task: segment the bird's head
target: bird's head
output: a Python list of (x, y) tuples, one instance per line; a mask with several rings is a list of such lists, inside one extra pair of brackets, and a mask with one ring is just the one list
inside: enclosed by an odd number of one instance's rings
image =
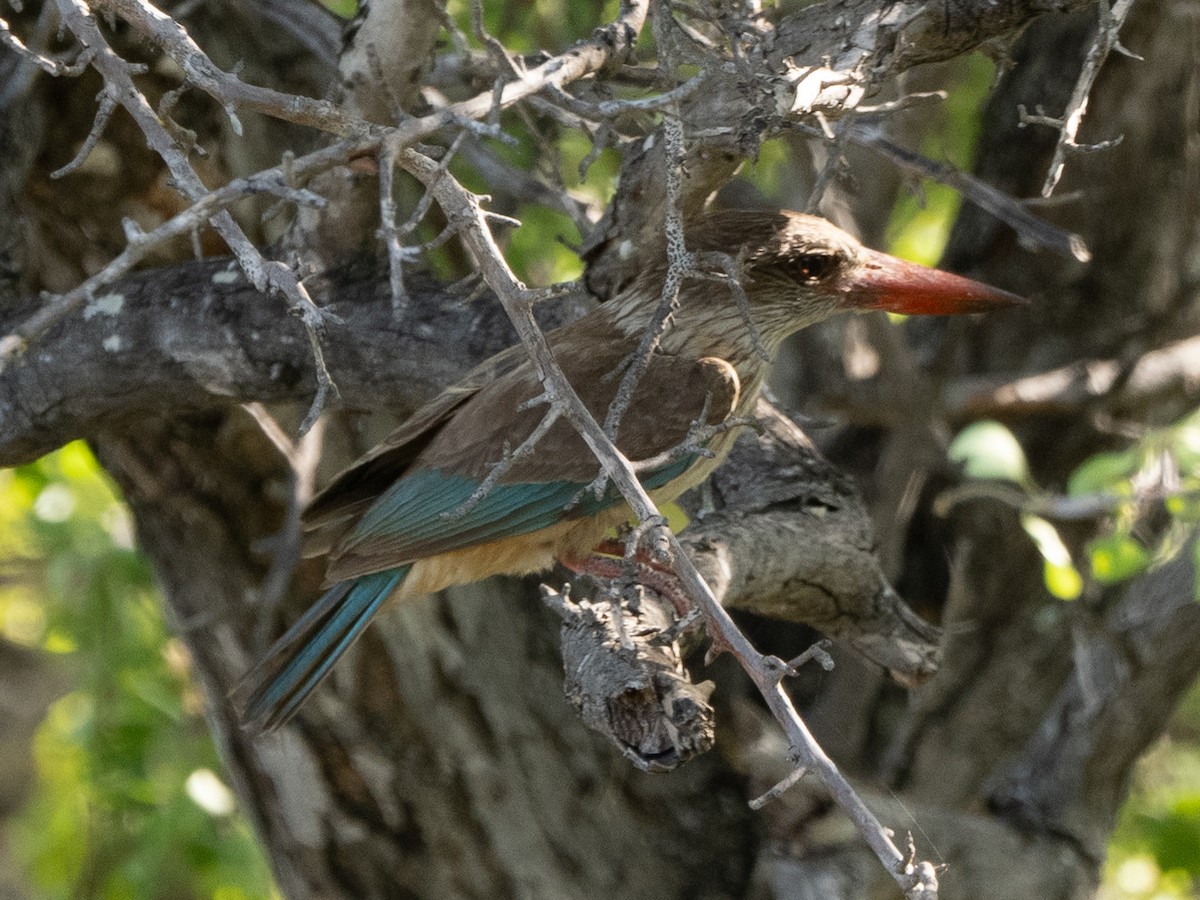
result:
[[(1022, 297), (956, 275), (919, 265), (865, 247), (849, 234), (821, 218), (793, 212), (723, 211), (704, 217), (687, 231), (687, 245), (691, 251), (721, 251), (735, 256), (741, 250), (744, 269), (742, 278), (755, 324), (770, 343), (840, 311), (880, 310), (913, 315), (946, 315), (983, 312), (1026, 302)], [(718, 290), (705, 292), (715, 302), (730, 303)]]

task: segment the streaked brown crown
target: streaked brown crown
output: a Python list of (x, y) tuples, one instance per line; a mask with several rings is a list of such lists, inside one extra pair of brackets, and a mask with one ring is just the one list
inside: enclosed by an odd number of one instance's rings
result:
[(688, 249), (699, 251), (721, 251), (735, 255), (742, 251), (748, 290), (753, 288), (753, 283), (786, 280), (801, 286), (811, 286), (819, 290), (822, 284), (832, 286), (841, 274), (851, 266), (861, 246), (852, 236), (822, 218), (789, 211), (767, 212), (744, 210), (731, 210), (713, 213), (699, 220), (687, 231)]

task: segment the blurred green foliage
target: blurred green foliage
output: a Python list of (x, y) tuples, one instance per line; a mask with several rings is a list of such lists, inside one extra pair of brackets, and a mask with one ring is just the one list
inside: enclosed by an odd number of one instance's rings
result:
[(42, 651), (71, 674), (72, 689), (52, 705), (35, 739), (36, 784), (28, 804), (9, 828), (11, 853), (40, 898), (146, 899), (150, 898), (234, 900), (272, 896), (271, 877), (246, 821), (236, 813), (233, 795), (216, 774), (221, 768), (204, 722), (202, 698), (188, 680), (189, 662), (183, 645), (168, 634), (147, 565), (134, 549), (131, 518), (85, 445), (76, 442), (30, 466), (0, 472), (0, 547), (4, 548), (3, 570), (21, 574), (0, 585), (0, 630), (7, 639)]
[[(963, 429), (950, 445), (948, 457), (961, 464), (968, 478), (1008, 482), (1024, 494), (1029, 506), (1070, 506), (1104, 515), (1100, 532), (1073, 558), (1054, 525), (1045, 518), (1026, 511), (1021, 521), (1046, 562), (1046, 587), (1056, 597), (1075, 600), (1085, 588), (1081, 568), (1097, 586), (1120, 583), (1181, 552), (1195, 553), (1200, 573), (1200, 542), (1195, 539), (1200, 526), (1200, 409), (1168, 426), (1152, 429), (1123, 449), (1096, 454), (1083, 461), (1068, 477), (1065, 497), (1051, 498), (1033, 480), (1020, 445), (1009, 429), (997, 422), (976, 422)], [(1160, 508), (1166, 525), (1150, 527), (1146, 524)], [(1200, 577), (1196, 578), (1196, 597), (1200, 601)]]
[[(1114, 583), (1139, 574), (1155, 562), (1175, 556), (1194, 538), (1200, 522), (1200, 409), (1169, 426), (1151, 430), (1130, 446), (1120, 451), (1098, 454), (1081, 464), (1069, 478), (1068, 494), (1073, 497), (1102, 496), (1112, 498), (1113, 508), (1108, 531), (1090, 543), (1087, 549), (1094, 578), (1103, 583)], [(1161, 502), (1170, 524), (1161, 534), (1154, 534), (1151, 545), (1139, 525), (1148, 503)], [(1196, 597), (1200, 600), (1200, 579), (1197, 579)]]
[(1139, 762), (1129, 800), (1124, 806), (1111, 841), (1100, 900), (1162, 900), (1200, 897), (1200, 742), (1200, 686), (1196, 686), (1179, 709), (1167, 737)]
[[(995, 63), (979, 52), (955, 60), (953, 73), (948, 80), (949, 89), (946, 101), (940, 108), (936, 119), (925, 132), (919, 151), (933, 160), (948, 162), (969, 172), (974, 159), (981, 125), (980, 112), (995, 78)], [(888, 250), (896, 255), (927, 265), (936, 265), (941, 256), (962, 201), (960, 195), (951, 188), (927, 179), (904, 190), (893, 208), (887, 230)]]

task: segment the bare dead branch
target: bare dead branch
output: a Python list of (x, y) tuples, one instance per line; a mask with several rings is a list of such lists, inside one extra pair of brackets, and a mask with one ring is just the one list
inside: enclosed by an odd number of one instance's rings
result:
[[(938, 496), (933, 505), (933, 512), (940, 516), (947, 516), (960, 504), (982, 500), (998, 502), (1024, 513), (1029, 513), (1062, 521), (1083, 521), (1096, 520), (1107, 516), (1122, 505), (1136, 499), (1108, 493), (1093, 494), (1080, 497), (1030, 492), (1014, 484), (991, 481), (972, 481), (947, 490)], [(1155, 495), (1144, 495), (1142, 499), (1164, 499), (1175, 494), (1158, 491)]]
[(6, 46), (20, 57), (36, 66), (49, 75), (73, 77), (82, 73), (91, 62), (93, 53), (86, 48), (75, 55), (75, 59), (69, 63), (45, 55), (23, 43), (11, 29), (10, 24), (0, 16), (0, 43)]
[[(1041, 193), (1043, 197), (1049, 197), (1060, 180), (1069, 154), (1088, 149), (1075, 143), (1086, 109), (1093, 84), (1109, 54), (1115, 47), (1119, 47), (1119, 33), (1134, 0), (1117, 0), (1110, 6), (1107, 0), (1100, 0), (1098, 7), (1100, 19), (1096, 39), (1090, 49), (1063, 117), (1059, 139)], [(1105, 149), (1116, 142), (1110, 141), (1091, 149)]]
[[(93, 150), (102, 135), (119, 103), (114, 91), (107, 86), (98, 95), (98, 107), (92, 126), (75, 157), (65, 165), (51, 173), (51, 178), (62, 178), (79, 169)], [(131, 73), (141, 74), (146, 71), (144, 66), (130, 68)]]
[[(59, 0), (59, 7), (65, 24), (81, 42), (95, 52), (93, 64), (105, 80), (106, 90), (118, 98), (146, 136), (150, 145), (163, 160), (179, 188), (191, 200), (198, 200), (208, 192), (174, 139), (133, 81), (131, 67), (110, 48), (87, 7), (79, 0)], [(317, 384), (313, 405), (301, 426), (302, 432), (312, 425), (327, 400), (336, 397), (336, 388), (324, 363), (319, 334), (330, 317), (313, 303), (307, 291), (291, 270), (281, 263), (267, 261), (226, 211), (220, 211), (211, 219), (212, 223), (235, 254), (248, 278), (262, 290), (271, 289), (285, 298), (292, 313), (304, 323), (312, 351)]]
[(870, 148), (903, 170), (919, 177), (932, 179), (955, 189), (966, 199), (995, 216), (1014, 230), (1022, 241), (1034, 247), (1044, 247), (1086, 263), (1092, 257), (1080, 235), (1066, 231), (1031, 213), (1027, 205), (951, 164), (935, 162), (920, 154), (904, 149), (886, 138), (876, 125), (860, 122), (850, 130), (850, 139), (860, 145)]

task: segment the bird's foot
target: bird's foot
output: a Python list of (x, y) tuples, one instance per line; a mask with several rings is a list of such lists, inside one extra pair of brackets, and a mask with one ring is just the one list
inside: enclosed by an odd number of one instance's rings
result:
[(719, 633), (710, 633), (710, 643), (705, 655), (704, 662), (706, 666), (710, 665), (723, 653), (728, 652), (733, 653), (733, 648)]
[[(700, 632), (706, 622), (702, 610), (694, 604), (674, 572), (656, 563), (645, 555), (639, 553), (627, 559), (596, 555), (580, 558), (559, 560), (569, 569), (578, 574), (613, 580), (631, 576), (639, 583), (651, 589), (671, 603), (678, 617), (674, 624), (657, 635), (654, 643), (669, 644)], [(711, 641), (705, 656), (705, 665), (709, 664), (723, 653), (731, 650), (730, 646), (720, 635), (710, 635)], [(622, 547), (618, 541), (606, 541), (597, 547), (597, 553), (621, 552)]]
[[(575, 573), (613, 580), (630, 576), (637, 582), (650, 588), (671, 602), (677, 614), (682, 618), (691, 610), (692, 604), (677, 576), (671, 571), (638, 554), (629, 560), (597, 555), (574, 559), (561, 559), (562, 564)], [(607, 552), (601, 544), (600, 552)]]

